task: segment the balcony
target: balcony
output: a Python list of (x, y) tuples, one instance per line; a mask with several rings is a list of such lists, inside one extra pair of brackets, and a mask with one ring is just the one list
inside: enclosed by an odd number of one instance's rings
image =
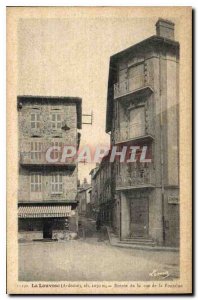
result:
[(138, 142), (140, 144), (147, 144), (153, 141), (154, 139), (153, 135), (148, 133), (149, 132), (145, 132), (145, 129), (142, 124), (137, 130), (134, 127), (134, 126), (127, 125), (126, 127), (122, 128), (122, 130), (117, 129), (114, 134), (115, 138), (115, 144), (119, 144), (126, 143), (130, 142), (131, 146), (133, 143), (134, 145)]
[(29, 167), (38, 169), (40, 168), (42, 169), (45, 165), (45, 167), (52, 168), (57, 167), (55, 168), (75, 169), (76, 165), (75, 159), (73, 158), (67, 158), (66, 161), (62, 162), (61, 161), (61, 154), (57, 153), (56, 152), (54, 156), (51, 156), (52, 160), (50, 161), (48, 160), (46, 156), (46, 152), (21, 152), (20, 155), (19, 162), (21, 166), (25, 167)]
[(127, 190), (143, 188), (154, 188), (154, 176), (153, 167), (151, 164), (147, 166), (149, 167), (142, 167), (134, 168), (131, 172), (129, 176), (129, 174), (125, 166), (125, 168), (121, 167), (121, 173), (122, 175), (117, 176), (116, 181), (116, 190)]
[(136, 97), (139, 96), (148, 95), (153, 91), (151, 87), (150, 81), (150, 77), (149, 76), (141, 75), (142, 76), (138, 76), (131, 78), (127, 79), (124, 81), (114, 84), (114, 99), (115, 99), (134, 93), (132, 94)]

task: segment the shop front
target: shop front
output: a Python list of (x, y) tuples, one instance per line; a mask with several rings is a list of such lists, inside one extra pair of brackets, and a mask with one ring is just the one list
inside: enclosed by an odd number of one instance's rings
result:
[(46, 240), (44, 239), (53, 240), (58, 240), (61, 236), (63, 239), (65, 235), (70, 232), (77, 232), (76, 210), (72, 209), (72, 205), (47, 205), (49, 206), (43, 205), (20, 205), (18, 209), (18, 216), (19, 220), (18, 224), (19, 230), (19, 240)]

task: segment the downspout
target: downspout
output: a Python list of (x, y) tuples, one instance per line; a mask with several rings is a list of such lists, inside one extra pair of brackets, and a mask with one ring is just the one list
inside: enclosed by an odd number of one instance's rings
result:
[(160, 152), (161, 170), (161, 184), (162, 202), (162, 230), (163, 230), (162, 234), (163, 240), (163, 245), (165, 245), (165, 227), (164, 202), (164, 161), (163, 142), (163, 108), (162, 89), (162, 65), (161, 67), (162, 61), (162, 53), (163, 45), (160, 51), (159, 64), (159, 81), (160, 99)]

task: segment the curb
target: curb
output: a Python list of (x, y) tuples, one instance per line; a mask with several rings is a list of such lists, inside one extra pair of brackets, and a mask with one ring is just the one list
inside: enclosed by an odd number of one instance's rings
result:
[(170, 247), (154, 246), (153, 247), (151, 246), (132, 244), (127, 244), (114, 241), (113, 241), (111, 236), (110, 229), (109, 227), (106, 227), (109, 239), (111, 246), (115, 246), (116, 247), (132, 249), (137, 250), (153, 251), (157, 251), (174, 252), (179, 252), (179, 248), (174, 247)]

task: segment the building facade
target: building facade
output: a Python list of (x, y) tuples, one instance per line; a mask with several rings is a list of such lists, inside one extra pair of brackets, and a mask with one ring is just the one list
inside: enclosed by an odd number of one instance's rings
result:
[(78, 187), (78, 211), (79, 215), (86, 216), (88, 217), (92, 215), (91, 210), (91, 192), (92, 188), (90, 184), (89, 185), (85, 179), (82, 185)]
[(107, 159), (103, 159), (100, 164), (97, 165), (95, 169), (92, 170), (90, 174), (91, 176), (91, 182), (92, 188), (91, 199), (92, 207), (94, 207), (95, 214), (95, 218), (99, 217), (103, 224), (110, 225), (112, 224), (112, 216), (113, 218), (112, 209), (112, 182), (111, 169), (111, 165)]
[(78, 167), (75, 158), (64, 160), (63, 158), (64, 146), (71, 145), (77, 149), (80, 142), (80, 135), (77, 130), (81, 128), (82, 121), (81, 104), (81, 99), (72, 97), (60, 97), (18, 96), (18, 123), (19, 141), (18, 145), (19, 157), (19, 179), (18, 202), (18, 218), (19, 238), (28, 238), (32, 239), (53, 238), (67, 230), (68, 231), (77, 232), (77, 215), (76, 211), (77, 201), (77, 183)]
[(179, 54), (179, 44), (174, 38), (174, 24), (167, 20), (159, 19), (156, 25), (156, 35), (152, 36), (133, 46), (114, 55), (110, 59), (106, 123), (106, 131), (111, 137), (111, 146), (119, 145), (122, 149), (122, 145), (137, 146), (137, 159), (142, 147), (146, 145), (151, 162), (142, 163), (138, 160), (130, 163), (115, 161), (112, 165), (112, 179), (115, 183), (112, 193), (112, 226), (121, 240), (134, 239), (147, 242), (151, 241), (159, 245), (179, 247), (179, 130)]

